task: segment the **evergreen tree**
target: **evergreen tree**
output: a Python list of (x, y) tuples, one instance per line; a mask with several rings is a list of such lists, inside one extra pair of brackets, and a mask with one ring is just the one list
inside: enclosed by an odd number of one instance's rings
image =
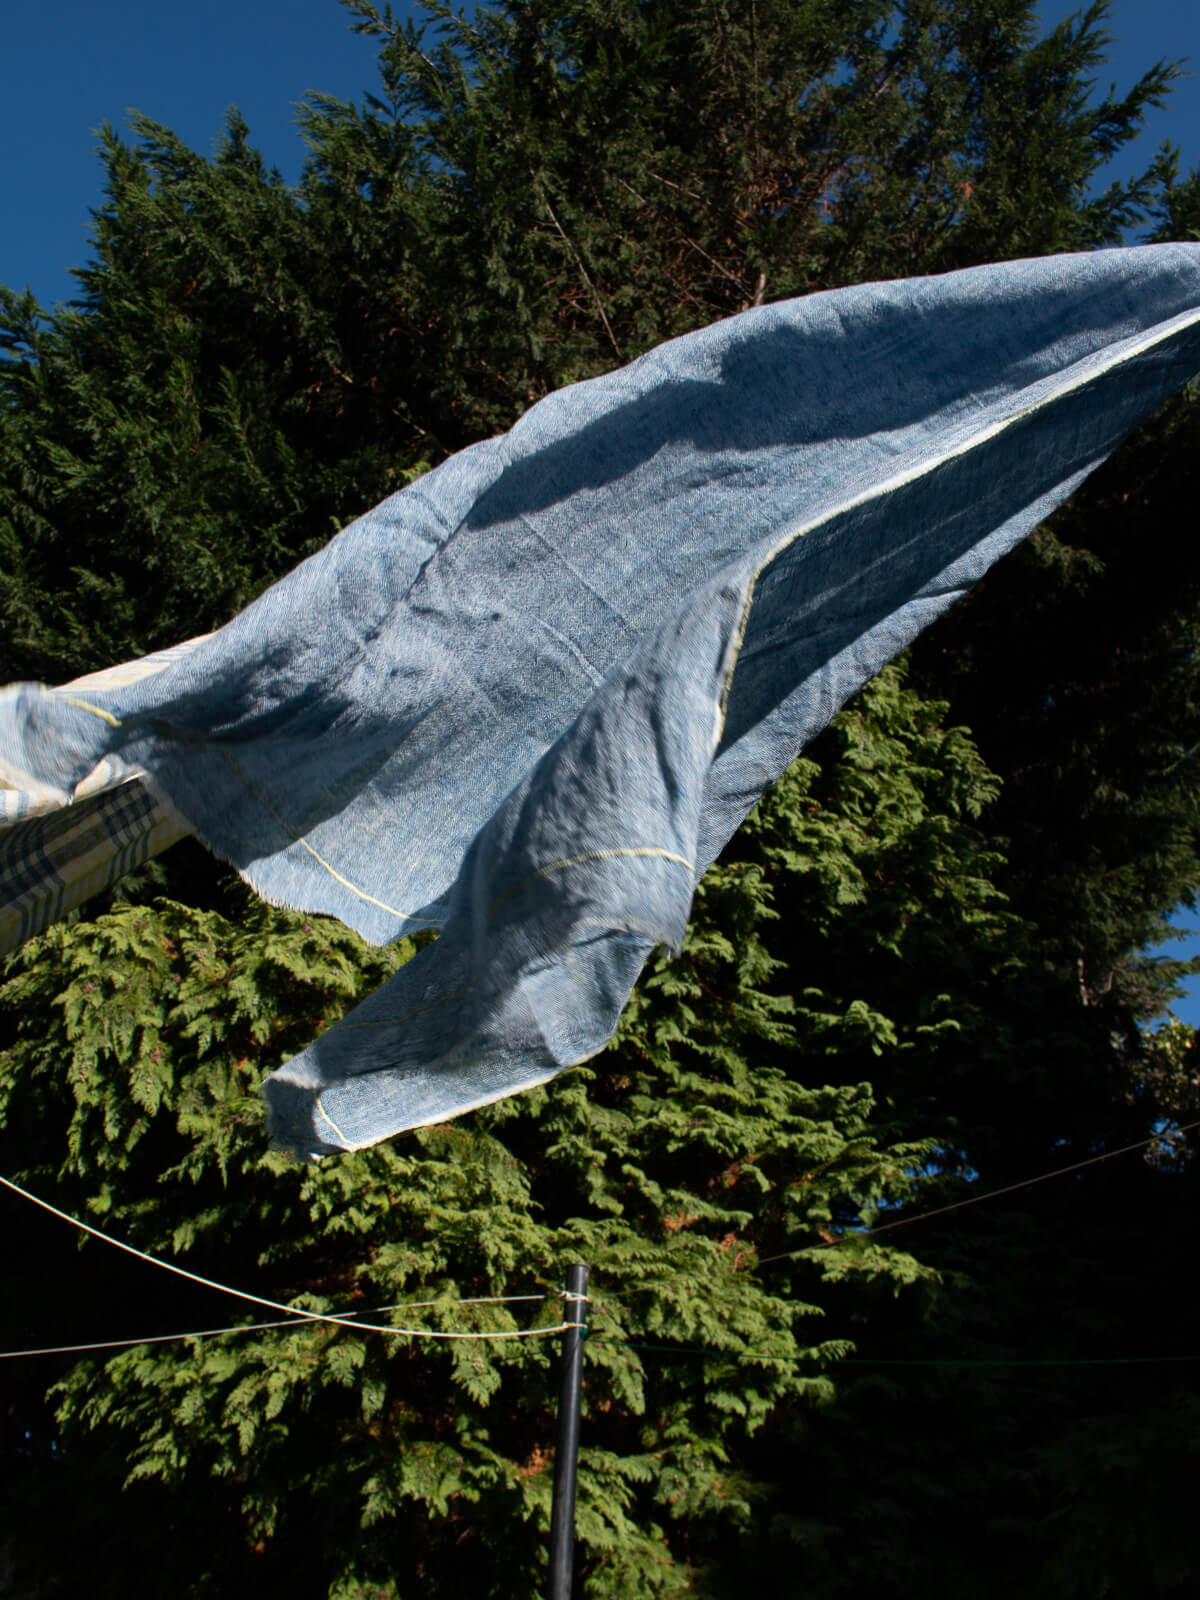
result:
[[(1194, 1406), (1174, 1367), (878, 1368), (854, 1363), (1194, 1355), (1200, 1342), (1170, 1269), (1191, 1243), (1186, 1140), (872, 1240), (860, 1231), (1129, 1144), (1196, 1106), (1189, 1029), (1146, 1034), (1181, 969), (1139, 953), (1196, 884), (1196, 558), (1151, 536), (1182, 521), (1195, 483), (1197, 397), (1187, 393), (1156, 417), (1070, 505), (858, 700), (779, 783), (702, 884), (683, 957), (648, 968), (609, 1052), (546, 1088), (385, 1146), (299, 1171), (264, 1151), (257, 1082), (411, 952), (369, 950), (339, 925), (265, 909), (191, 844), (12, 957), (0, 996), (5, 1170), (132, 1243), (277, 1300), (363, 1311), (433, 1297), (398, 1325), (495, 1332), (555, 1323), (563, 1263), (582, 1256), (595, 1267), (579, 1524), (585, 1591), (593, 1597), (731, 1595), (756, 1576), (790, 1594), (1186, 1594), (1200, 1581), (1178, 1503)], [(1090, 93), (1105, 41), (1101, 4), (1038, 39), (1030, 0), (505, 1), (465, 18), (432, 4), (425, 33), (351, 0), (354, 23), (380, 41), (380, 86), (359, 106), (313, 97), (304, 116), (311, 159), (295, 192), (266, 170), (236, 116), (211, 162), (143, 118), (131, 146), (105, 136), (107, 187), (79, 303), (55, 316), (0, 290), (0, 641), (5, 676), (60, 680), (218, 625), (352, 516), (449, 452), (506, 426), (540, 395), (753, 303), (861, 280), (1113, 243), (1139, 222), (1163, 238), (1195, 234), (1200, 186), (1168, 152), (1141, 178), (1092, 196), (1093, 178), (1168, 89), (1175, 68), (1153, 66), (1123, 99)], [(153, 1570), (173, 1593), (332, 1596), (533, 1592), (545, 1557), (555, 1387), (552, 1338), (455, 1344), (311, 1325), (5, 1365), (0, 1381), (33, 1451), (8, 1487), (15, 1592), (123, 1592)], [(74, 1238), (5, 1197), (15, 1248), (0, 1330), (7, 1349), (222, 1325), (231, 1304)], [(524, 1292), (546, 1301), (457, 1307), (459, 1298)]]
[[(829, 1318), (821, 1285), (861, 1277), (869, 1299), (903, 1293), (927, 1274), (907, 1252), (860, 1243), (852, 1228), (919, 1186), (929, 1146), (889, 1140), (867, 1084), (806, 1088), (795, 1069), (797, 999), (777, 993), (770, 881), (760, 865), (730, 862), (706, 876), (682, 958), (658, 962), (627, 1009), (612, 1050), (555, 1085), (361, 1154), (301, 1170), (264, 1151), (254, 1092), (260, 1075), (409, 953), (402, 946), (371, 954), (341, 926), (245, 903), (237, 922), (159, 899), (29, 942), (2, 994), (17, 1034), (5, 1057), (5, 1116), (25, 1124), (26, 1177), (112, 1230), (165, 1256), (185, 1252), (190, 1269), (320, 1310), (391, 1305), (434, 1295), (434, 1306), (399, 1314), (400, 1325), (503, 1330), (557, 1321), (563, 1263), (577, 1255), (595, 1266), (580, 1523), (592, 1594), (690, 1594), (690, 1571), (721, 1571), (763, 1488), (741, 1463), (747, 1443), (786, 1402), (806, 1408), (833, 1393), (827, 1369), (852, 1346), (853, 1329)], [(306, 1593), (407, 1592), (510, 1594), (531, 1588), (546, 1546), (556, 1378), (549, 1341), (455, 1344), (308, 1326), (195, 1344), (143, 1347), (71, 1366), (55, 1392), (68, 1440), (63, 1477), (109, 1473), (130, 1485), (124, 1517), (90, 1524), (85, 1553), (94, 1592), (120, 1594), (149, 1561), (180, 1593), (233, 1593), (300, 1582)], [(869, 695), (868, 745), (886, 740), (896, 799), (891, 835), (923, 829), (940, 785), (957, 792), (962, 829), (942, 825), (909, 886), (918, 906), (970, 847), (968, 815), (988, 785), (967, 740), (946, 739), (891, 673)], [(801, 770), (754, 823), (786, 851), (812, 832)], [(756, 1250), (782, 1245), (811, 1257), (809, 1293), (782, 1293), (750, 1272)], [(39, 1260), (7, 1337), (42, 1344), (69, 1309), (38, 1298)], [(829, 1036), (898, 1038), (909, 1021), (825, 1005)], [(135, 1297), (144, 1328), (178, 1326), (198, 1297), (148, 1284)], [(458, 1297), (542, 1291), (544, 1304), (455, 1308)], [(118, 1310), (104, 1293), (73, 1324), (103, 1338)], [(985, 881), (964, 875), (965, 916), (991, 901)], [(200, 1514), (210, 1530), (201, 1562), (183, 1528)], [(854, 829), (833, 807), (823, 825), (834, 837)], [(861, 865), (894, 840), (855, 845)], [(229, 1316), (202, 1296), (206, 1320)], [(709, 1354), (672, 1359), (675, 1345)]]

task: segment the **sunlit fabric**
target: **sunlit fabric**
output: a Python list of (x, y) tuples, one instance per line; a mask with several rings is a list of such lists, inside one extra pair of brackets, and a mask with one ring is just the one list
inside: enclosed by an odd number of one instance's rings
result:
[[(299, 1154), (356, 1148), (546, 1081), (602, 1048), (651, 949), (681, 944), (696, 883), (763, 791), (856, 690), (1066, 497), (1145, 415), (1200, 368), (1200, 245), (1166, 245), (1008, 263), (932, 278), (866, 285), (759, 308), (659, 347), (616, 373), (551, 394), (502, 437), (469, 448), (358, 520), (219, 631), (108, 686), (16, 686), (0, 693), (0, 774), (11, 789), (62, 806), (105, 759), (229, 862), (270, 902), (336, 915), (375, 943), (428, 927), (441, 935), (347, 1017), (265, 1081), (272, 1136)], [(21, 817), (0, 833), (9, 862), (20, 860)]]

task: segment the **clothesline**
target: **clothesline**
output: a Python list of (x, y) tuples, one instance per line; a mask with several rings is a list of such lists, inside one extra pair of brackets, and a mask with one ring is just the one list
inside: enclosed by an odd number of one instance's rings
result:
[[(334, 1316), (308, 1312), (240, 1291), (133, 1248), (39, 1198), (1, 1175), (0, 1185), (103, 1242), (155, 1266), (231, 1296), (287, 1311), (286, 1320), (135, 1338), (0, 1352), (0, 1359), (38, 1355), (78, 1353), (99, 1349), (255, 1332), (316, 1322), (373, 1331), (443, 1338), (505, 1339), (565, 1331), (566, 1322), (540, 1328), (482, 1333), (447, 1333), (436, 1330), (416, 1330), (357, 1321), (359, 1315), (375, 1315), (394, 1310), (543, 1301), (556, 1293), (469, 1297), (455, 1301), (423, 1300), (376, 1308), (375, 1312), (351, 1313)], [(847, 1235), (841, 1240), (827, 1241), (756, 1259), (756, 1267), (830, 1248), (835, 1244), (872, 1237), (912, 1223), (924, 1221), (1007, 1195), (1162, 1142), (1162, 1132), (1145, 1139), (991, 1191)], [(638, 1293), (668, 1286), (678, 1279), (668, 1278), (587, 1297), (597, 1314), (605, 1315), (605, 1301), (617, 1303)], [(1200, 1128), (1200, 1119), (1171, 1129), (1177, 1135)], [(1166, 1358), (1119, 1358), (1123, 1360)]]
[(142, 1251), (61, 1210), (5, 1177), (0, 1176), (0, 1185), (67, 1223), (135, 1258), (199, 1285), (236, 1298), (282, 1312), (299, 1323), (306, 1322), (353, 1328), (362, 1331), (443, 1339), (477, 1340), (534, 1337), (562, 1331), (567, 1325), (561, 1322), (550, 1327), (484, 1332), (454, 1332), (361, 1322), (352, 1315), (337, 1315), (313, 1312), (229, 1286)]

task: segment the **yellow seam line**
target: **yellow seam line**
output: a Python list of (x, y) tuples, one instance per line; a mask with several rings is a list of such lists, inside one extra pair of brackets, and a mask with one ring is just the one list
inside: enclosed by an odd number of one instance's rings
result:
[(433, 1001), (415, 1008), (399, 1017), (364, 1023), (336, 1023), (320, 1037), (325, 1038), (335, 1032), (358, 1030), (367, 1028), (399, 1026), (420, 1014), (464, 995), (473, 985), (468, 984)]
[(48, 693), (54, 693), (56, 697), (67, 703), (87, 711), (101, 718), (116, 729), (124, 725), (109, 712), (77, 697), (69, 696), (57, 690), (47, 691)]
[(554, 862), (534, 872), (515, 887), (491, 903), (489, 907), (489, 914), (502, 904), (520, 893), (535, 881), (549, 874), (589, 860), (623, 857), (659, 857), (674, 861), (695, 872), (694, 863), (680, 855), (660, 847), (628, 847), (599, 849)]
[[(493, 903), (488, 912), (520, 892), (537, 879), (550, 873), (588, 860), (628, 856), (641, 857), (659, 857), (674, 861), (694, 872), (694, 864), (686, 858), (660, 847), (629, 847), (596, 850), (549, 864), (533, 874), (503, 897)], [(418, 1007), (398, 1017), (369, 1022), (355, 1023), (343, 1022), (334, 1024), (322, 1037), (328, 1037), (334, 1033), (381, 1027), (398, 1027), (420, 1014), (463, 996), (472, 988), (469, 983), (456, 990)], [(341, 1137), (345, 1137), (320, 1106), (319, 1096), (315, 1103), (323, 1116)]]
[[(375, 905), (402, 920), (418, 920), (367, 894), (334, 869), (270, 804), (258, 788), (242, 770), (232, 755), (223, 751), (226, 760), (237, 775), (251, 790), (259, 801), (290, 837), (299, 844), (337, 881), (365, 902)], [(54, 691), (47, 691), (55, 693), (61, 700), (97, 715), (114, 727), (124, 725), (110, 713), (83, 700)]]
[(365, 902), (370, 903), (403, 920), (420, 920), (407, 915), (367, 894), (334, 869), (270, 804), (255, 784), (242, 770), (232, 755), (223, 751), (226, 760), (263, 806), (295, 842), (299, 844), (337, 881)]
[(1181, 314), (1166, 329), (1137, 343), (1134, 348), (1113, 356), (1110, 361), (1078, 377), (1026, 409), (983, 429), (957, 448), (949, 451), (918, 470), (902, 472), (875, 488), (849, 501), (808, 525), (793, 531), (772, 548), (751, 574), (743, 614), (719, 703), (717, 742), (723, 737), (727, 704), (733, 677), (746, 632), (755, 585), (764, 570), (794, 542), (845, 514), (923, 478), (1062, 399), (1120, 365), (1200, 321), (1200, 313)]
[(328, 1114), (321, 1103), (320, 1095), (316, 1094), (314, 1098), (314, 1105), (319, 1114), (335, 1133), (349, 1149), (355, 1148), (353, 1144)]

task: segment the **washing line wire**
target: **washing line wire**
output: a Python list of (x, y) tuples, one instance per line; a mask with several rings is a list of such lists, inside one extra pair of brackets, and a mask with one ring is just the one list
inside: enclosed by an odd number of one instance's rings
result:
[[(94, 1341), (78, 1344), (0, 1351), (0, 1360), (29, 1356), (85, 1353), (98, 1350), (126, 1348), (142, 1345), (240, 1334), (306, 1325), (306, 1318), (294, 1314), (285, 1319), (155, 1335)], [(486, 1297), (469, 1297), (450, 1303), (456, 1305), (504, 1303), (518, 1301), (544, 1301), (549, 1295), (530, 1295)], [(376, 1307), (362, 1312), (349, 1312), (348, 1316), (380, 1315), (386, 1312), (444, 1305), (444, 1301), (427, 1300)]]
[(358, 1321), (354, 1317), (312, 1312), (229, 1286), (142, 1251), (61, 1210), (0, 1174), (0, 1185), (65, 1222), (131, 1256), (207, 1288), (284, 1314), (290, 1319), (353, 1328), (358, 1330), (439, 1339), (492, 1340), (540, 1336), (564, 1331), (568, 1325), (564, 1322), (545, 1327), (489, 1332), (455, 1332), (397, 1327), (390, 1324), (375, 1324)]
[[(20, 1350), (0, 1351), (0, 1360), (36, 1356), (85, 1353), (100, 1350), (121, 1348), (191, 1339), (202, 1339), (224, 1335), (255, 1332), (286, 1327), (301, 1327), (305, 1325), (304, 1319), (291, 1317), (287, 1319), (133, 1338), (106, 1340), (60, 1346), (29, 1348)], [(398, 1308), (379, 1307), (375, 1314)]]
[[(356, 1321), (354, 1315), (340, 1317), (305, 1311), (216, 1282), (135, 1248), (58, 1209), (0, 1174), (0, 1184), (58, 1218), (135, 1257), (216, 1291), (286, 1313), (286, 1320), (151, 1337), (17, 1351), (0, 1352), (0, 1359), (29, 1355), (69, 1353), (269, 1329), (309, 1321), (380, 1332), (431, 1338), (494, 1339), (528, 1337), (565, 1331), (574, 1325), (564, 1321), (547, 1327), (486, 1333), (407, 1329)], [(1133, 1152), (1163, 1141), (1162, 1132), (1140, 1141), (1018, 1182), (847, 1236), (851, 1238), (870, 1238), (906, 1225), (957, 1211)], [(589, 1296), (596, 1312), (604, 1315), (603, 1299), (615, 1301), (677, 1281), (674, 1277), (634, 1286), (617, 1295)], [(757, 1267), (834, 1246), (841, 1238), (758, 1259)], [(549, 1296), (515, 1296), (477, 1297), (457, 1302), (463, 1304), (542, 1300)], [(1200, 1358), (1108, 1358), (1090, 1363), (1183, 1360)], [(430, 1300), (380, 1308), (376, 1311), (420, 1308), (440, 1303)], [(1200, 1119), (1170, 1130), (1178, 1135), (1200, 1128)]]
[(845, 1366), (939, 1368), (1054, 1368), (1126, 1365), (1200, 1364), (1200, 1355), (1126, 1356), (1071, 1358), (891, 1358), (882, 1357), (776, 1356), (746, 1352), (733, 1352), (710, 1347), (657, 1344), (587, 1335), (587, 1344), (605, 1344), (675, 1356), (694, 1355), (755, 1363), (775, 1362), (799, 1367), (832, 1365), (840, 1369)]
[[(837, 1238), (758, 1258), (755, 1263), (757, 1267), (827, 1249), (851, 1240), (868, 1239), (901, 1227), (976, 1205), (1162, 1142), (1168, 1132), (1173, 1135), (1184, 1134), (1200, 1127), (1200, 1119), (1173, 1128), (1115, 1150), (1108, 1151), (1036, 1176), (913, 1215), (898, 1218), (869, 1229), (857, 1230)], [(605, 1315), (603, 1300), (622, 1301), (635, 1294), (662, 1287), (677, 1281), (676, 1275), (629, 1287), (615, 1294), (600, 1293), (596, 1295), (596, 1312)]]
[[(910, 1216), (902, 1217), (849, 1236), (872, 1238), (900, 1227), (927, 1220), (1021, 1190), (1148, 1147), (1162, 1141), (1164, 1135), (1160, 1133), (1120, 1148), (1105, 1152), (1039, 1175)], [(808, 1253), (813, 1247), (808, 1246), (757, 1259), (756, 1267)], [(1200, 1119), (1170, 1130), (1175, 1134), (1183, 1134), (1200, 1127)]]

